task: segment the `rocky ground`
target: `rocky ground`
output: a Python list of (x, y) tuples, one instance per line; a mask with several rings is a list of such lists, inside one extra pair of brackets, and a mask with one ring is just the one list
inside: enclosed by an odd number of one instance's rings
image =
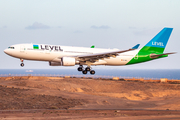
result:
[(0, 110), (6, 110), (23, 109), (67, 109), (75, 106), (82, 105), (85, 101), (81, 99), (67, 99), (62, 97), (56, 96), (45, 95), (27, 94), (25, 92), (30, 90), (28, 89), (22, 89), (11, 87), (13, 88), (8, 88), (5, 86), (0, 85)]
[(153, 118), (162, 119), (180, 119), (180, 84), (158, 83), (152, 83), (137, 81), (125, 81), (123, 80), (119, 81), (96, 79), (72, 78), (48, 77), (39, 77), (30, 76), (26, 77), (0, 77), (0, 118), (5, 119), (47, 119), (45, 118), (54, 119), (80, 119), (100, 119), (104, 118), (109, 119), (149, 119)]

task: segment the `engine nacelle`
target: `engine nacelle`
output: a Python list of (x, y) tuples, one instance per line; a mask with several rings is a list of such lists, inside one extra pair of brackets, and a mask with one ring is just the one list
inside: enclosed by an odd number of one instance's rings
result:
[(64, 57), (60, 60), (62, 60), (62, 65), (65, 66), (74, 66), (75, 64), (75, 58), (69, 57)]
[(62, 66), (62, 62), (61, 61), (59, 62), (50, 62), (49, 60), (49, 65), (52, 66)]

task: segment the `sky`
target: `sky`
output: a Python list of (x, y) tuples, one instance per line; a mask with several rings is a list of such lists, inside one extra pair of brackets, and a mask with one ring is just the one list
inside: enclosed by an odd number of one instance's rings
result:
[[(76, 46), (89, 47), (93, 45), (97, 48), (117, 48), (121, 50), (129, 49), (130, 48), (137, 44), (141, 44), (141, 48), (160, 31), (165, 27), (169, 27), (174, 28), (168, 43), (164, 52), (177, 52), (177, 53), (169, 56), (169, 57), (134, 65), (124, 66), (107, 66), (109, 67), (100, 66), (94, 67), (98, 69), (143, 69), (180, 69), (180, 65), (179, 61), (180, 57), (179, 53), (180, 39), (180, 13), (179, 15), (180, 7), (180, 0), (13, 0), (0, 0), (0, 57), (1, 55), (0, 64), (0, 69), (65, 69), (67, 68), (62, 66), (55, 67), (49, 66), (48, 62), (31, 61), (25, 60), (25, 64), (24, 68), (20, 68), (20, 60), (7, 55), (2, 51), (11, 45), (15, 44), (26, 43), (49, 44), (55, 45)], [(68, 68), (78, 68), (77, 67), (67, 67)]]

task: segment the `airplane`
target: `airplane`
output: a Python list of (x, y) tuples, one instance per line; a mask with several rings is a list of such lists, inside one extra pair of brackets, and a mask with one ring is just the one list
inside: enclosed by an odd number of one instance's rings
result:
[[(148, 42), (145, 46), (138, 50), (139, 44), (131, 48), (126, 50), (112, 49), (108, 49), (94, 48), (94, 46), (90, 48), (81, 47), (65, 46), (58, 45), (36, 44), (20, 44), (12, 45), (3, 51), (7, 54), (13, 57), (18, 58), (20, 59), (22, 68), (24, 65), (23, 61), (26, 60), (47, 61), (48, 61), (50, 66), (73, 66), (78, 65), (80, 66), (76, 69), (86, 75), (89, 71), (92, 75), (96, 74), (94, 69), (93, 71), (91, 66), (102, 65), (116, 66), (129, 65), (138, 63), (145, 62), (161, 58), (168, 57), (169, 54), (173, 54), (176, 52), (167, 53), (163, 53), (170, 36), (173, 29), (174, 28), (163, 28), (157, 35)], [(83, 65), (88, 66), (84, 68)]]

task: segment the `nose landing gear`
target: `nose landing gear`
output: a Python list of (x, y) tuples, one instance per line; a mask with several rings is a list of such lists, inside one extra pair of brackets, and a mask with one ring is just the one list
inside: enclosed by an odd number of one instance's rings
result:
[(20, 59), (21, 63), (20, 66), (23, 67), (24, 66), (23, 59)]
[(80, 71), (82, 71), (83, 74), (87, 74), (88, 71), (90, 71), (90, 74), (94, 75), (95, 73), (95, 71), (90, 69), (92, 68), (88, 66), (84, 69), (82, 65), (80, 65), (77, 70)]

